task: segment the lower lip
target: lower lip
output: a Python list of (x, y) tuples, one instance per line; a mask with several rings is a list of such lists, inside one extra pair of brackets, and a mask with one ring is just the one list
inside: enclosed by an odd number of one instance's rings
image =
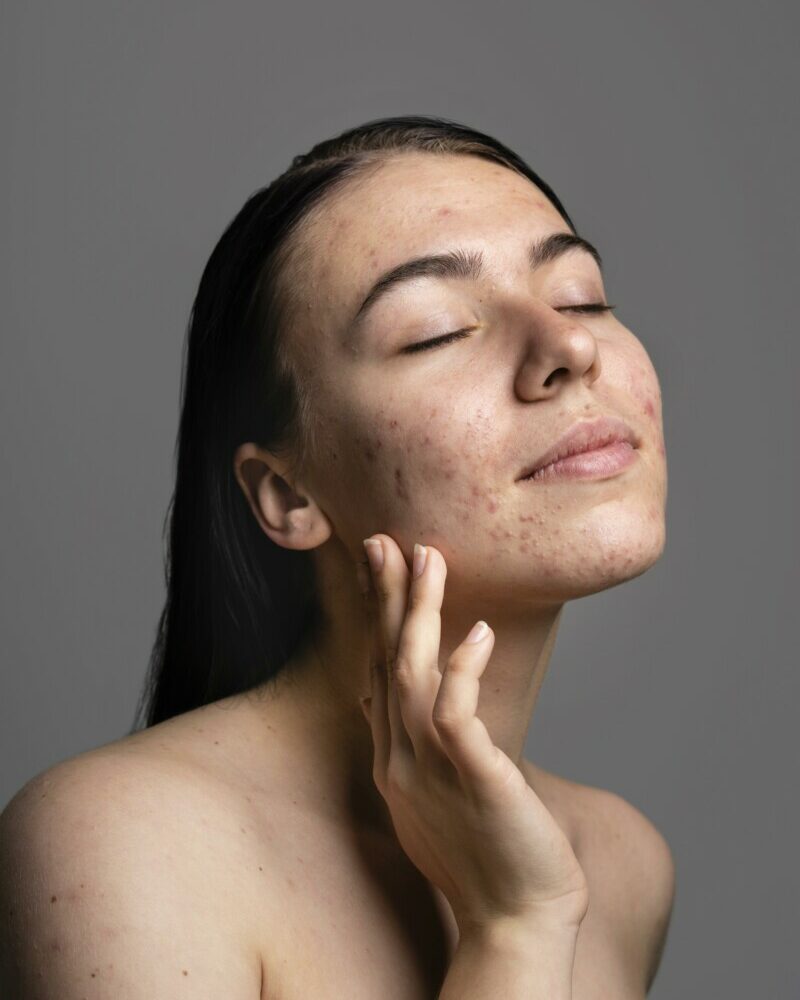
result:
[(604, 478), (616, 474), (629, 466), (636, 460), (637, 450), (628, 441), (618, 441), (598, 449), (569, 456), (542, 468), (532, 475), (524, 477), (523, 481), (537, 482), (558, 479)]

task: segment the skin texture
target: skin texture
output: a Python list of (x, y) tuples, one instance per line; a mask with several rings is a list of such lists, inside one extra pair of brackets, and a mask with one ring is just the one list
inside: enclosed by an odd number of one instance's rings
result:
[[(282, 479), (290, 466), (252, 442), (239, 446), (234, 462), (237, 477), (263, 530), (279, 546), (313, 550), (325, 608), (326, 628), (289, 665), (294, 681), (280, 694), (284, 725), (298, 737), (294, 748), (331, 800), (348, 815), (355, 807), (388, 830), (388, 818), (372, 782), (373, 747), (357, 699), (369, 693), (370, 619), (356, 580), (356, 564), (365, 560), (362, 539), (379, 532), (394, 538), (411, 566), (414, 542), (433, 544), (446, 559), (447, 581), (442, 607), (440, 659), (443, 663), (479, 618), (487, 620), (496, 634), (492, 655), (482, 679), (478, 712), (496, 745), (518, 764), (565, 602), (615, 586), (644, 572), (660, 557), (665, 543), (666, 469), (658, 377), (641, 342), (614, 314), (576, 314), (556, 308), (606, 299), (600, 270), (590, 255), (576, 250), (531, 272), (525, 250), (532, 239), (570, 228), (539, 188), (510, 169), (470, 156), (403, 153), (347, 184), (321, 203), (296, 235), (288, 335), (297, 370), (312, 388), (317, 443), (313, 458), (295, 482)], [(603, 415), (621, 417), (640, 437), (637, 459), (628, 469), (604, 480), (516, 482), (518, 475), (575, 422)], [(488, 274), (481, 282), (423, 277), (395, 288), (377, 303), (356, 331), (351, 320), (376, 277), (403, 260), (456, 247), (484, 252)], [(467, 337), (415, 354), (401, 354), (402, 347), (469, 326), (475, 328)]]

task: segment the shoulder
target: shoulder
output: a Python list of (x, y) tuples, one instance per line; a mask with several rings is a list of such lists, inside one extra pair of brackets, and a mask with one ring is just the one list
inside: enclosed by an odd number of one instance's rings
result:
[(10, 917), (10, 930), (0, 948), (0, 993), (19, 995), (58, 995), (66, 1000), (83, 996), (87, 985), (130, 999), (176, 994), (187, 976), (202, 993), (240, 997), (258, 996), (261, 963), (247, 936), (247, 925), (237, 908), (237, 892), (224, 882), (213, 848), (222, 810), (208, 783), (186, 763), (110, 747), (83, 753), (43, 771), (25, 784), (0, 813), (0, 905)]
[(654, 980), (665, 945), (675, 894), (676, 870), (673, 854), (665, 836), (642, 811), (617, 793), (605, 789), (591, 788), (586, 792), (591, 822), (581, 835), (588, 855), (598, 859), (595, 879), (601, 886), (599, 904), (624, 954), (643, 972), (646, 990)]
[(616, 792), (571, 781), (533, 766), (531, 773), (568, 818), (569, 834), (589, 882), (590, 900), (587, 916), (595, 927), (602, 926), (612, 935), (624, 958), (631, 966), (640, 969), (648, 987), (655, 976), (665, 944), (675, 895), (676, 869), (673, 853), (664, 835), (644, 812)]

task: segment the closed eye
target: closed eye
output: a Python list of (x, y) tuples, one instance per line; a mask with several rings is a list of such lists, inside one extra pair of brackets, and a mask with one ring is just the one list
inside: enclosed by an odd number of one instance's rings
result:
[[(403, 348), (401, 353), (414, 353), (431, 349), (449, 342), (462, 339), (476, 327), (467, 327), (439, 337), (409, 345)], [(555, 311), (564, 312), (589, 313), (608, 313), (617, 306), (604, 303), (587, 303), (572, 306), (558, 307)]]

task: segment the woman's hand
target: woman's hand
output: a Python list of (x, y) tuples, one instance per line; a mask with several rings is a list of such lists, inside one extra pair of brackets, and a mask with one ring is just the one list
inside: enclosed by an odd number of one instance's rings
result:
[[(489, 627), (476, 643), (461, 642), (440, 670), (439, 649), (446, 564), (440, 551), (429, 545), (422, 575), (411, 579), (401, 548), (386, 534), (378, 534), (367, 544), (378, 615), (379, 651), (372, 672), (372, 694), (364, 708), (370, 723), (374, 746), (373, 778), (389, 809), (399, 843), (417, 868), (446, 895), (461, 932), (497, 925), (508, 919), (544, 926), (578, 927), (589, 905), (586, 878), (565, 835), (512, 760), (494, 744), (485, 726), (476, 715), (480, 678), (490, 657), (495, 636)], [(371, 548), (381, 543), (384, 555), (383, 568), (376, 569)]]

